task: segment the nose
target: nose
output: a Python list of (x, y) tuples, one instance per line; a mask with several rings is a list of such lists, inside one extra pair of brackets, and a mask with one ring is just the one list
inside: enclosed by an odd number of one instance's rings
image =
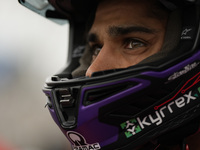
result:
[(91, 77), (92, 73), (100, 71), (112, 69), (119, 68), (119, 64), (120, 63), (116, 62), (117, 58), (116, 54), (111, 51), (106, 49), (107, 48), (102, 48), (98, 55), (89, 67), (86, 72), (86, 76), (87, 76)]

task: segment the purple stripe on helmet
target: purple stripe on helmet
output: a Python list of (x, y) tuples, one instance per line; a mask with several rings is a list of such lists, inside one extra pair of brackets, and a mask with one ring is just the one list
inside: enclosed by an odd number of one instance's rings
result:
[[(78, 129), (80, 133), (82, 133), (85, 137), (90, 143), (98, 142), (103, 146), (112, 143), (117, 140), (118, 136), (118, 127), (113, 126), (101, 123), (98, 119), (98, 113), (100, 108), (113, 102), (118, 100), (119, 99), (138, 91), (150, 85), (150, 81), (146, 80), (133, 78), (134, 79), (128, 79), (114, 82), (110, 83), (107, 83), (99, 85), (84, 87), (81, 94), (81, 98), (79, 111), (78, 124)], [(123, 83), (126, 82), (134, 82), (138, 83), (137, 85), (124, 91), (118, 93), (103, 100), (87, 106), (83, 106), (84, 95), (87, 90), (89, 90), (99, 88), (106, 86), (111, 86), (117, 84)], [(85, 131), (86, 129), (88, 133), (83, 134)], [(104, 139), (109, 139), (106, 141), (101, 141)], [(89, 133), (91, 132), (92, 134)]]
[(179, 70), (182, 68), (183, 68), (187, 65), (193, 62), (195, 61), (193, 60), (200, 60), (200, 51), (199, 51), (191, 57), (185, 60), (178, 64), (173, 66), (174, 67), (170, 67), (170, 68), (160, 72), (152, 71), (150, 71), (142, 73), (142, 75), (146, 75), (155, 77), (159, 78), (163, 78), (166, 77)]

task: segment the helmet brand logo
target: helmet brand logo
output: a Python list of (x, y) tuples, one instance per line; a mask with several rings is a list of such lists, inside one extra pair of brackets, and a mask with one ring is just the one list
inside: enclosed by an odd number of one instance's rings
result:
[(181, 35), (181, 39), (185, 40), (190, 39), (192, 39), (192, 34), (193, 36), (192, 30), (194, 29), (190, 28), (186, 28), (188, 27), (184, 28), (184, 30), (183, 30)]
[(188, 35), (186, 34), (192, 30), (191, 28), (189, 29), (188, 29), (187, 28), (182, 31), (182, 36), (184, 35)]
[(67, 136), (72, 144), (73, 150), (97, 150), (101, 149), (100, 145), (98, 144), (100, 143), (88, 144), (85, 139), (82, 135), (78, 133), (73, 131), (69, 131), (68, 133), (67, 131)]

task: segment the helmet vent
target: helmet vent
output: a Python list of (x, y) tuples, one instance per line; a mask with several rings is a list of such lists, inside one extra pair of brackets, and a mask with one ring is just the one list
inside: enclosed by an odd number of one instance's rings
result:
[(136, 85), (136, 83), (131, 82), (127, 82), (125, 83), (119, 84), (103, 87), (99, 88), (86, 91), (85, 96), (84, 106), (85, 105), (89, 105), (102, 100), (114, 95), (123, 91), (132, 87)]

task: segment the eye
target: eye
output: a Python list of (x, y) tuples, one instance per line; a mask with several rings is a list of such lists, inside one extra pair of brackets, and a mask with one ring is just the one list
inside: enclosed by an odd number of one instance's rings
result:
[(96, 47), (93, 52), (93, 55), (97, 56), (99, 53), (101, 49), (100, 47)]
[(141, 47), (145, 47), (147, 45), (144, 41), (137, 39), (127, 39), (125, 42), (125, 48), (128, 49), (136, 49)]
[(98, 45), (94, 45), (90, 47), (90, 49), (92, 52), (93, 56), (97, 56), (99, 53), (102, 47), (103, 46)]

